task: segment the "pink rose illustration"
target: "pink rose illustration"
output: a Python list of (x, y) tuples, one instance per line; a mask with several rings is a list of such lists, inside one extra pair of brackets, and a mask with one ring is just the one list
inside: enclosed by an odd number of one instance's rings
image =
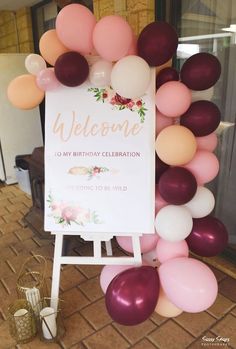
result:
[(69, 207), (66, 207), (62, 210), (61, 215), (61, 216), (67, 223), (71, 221), (75, 221), (77, 217), (78, 213), (78, 210), (72, 207), (68, 206)]

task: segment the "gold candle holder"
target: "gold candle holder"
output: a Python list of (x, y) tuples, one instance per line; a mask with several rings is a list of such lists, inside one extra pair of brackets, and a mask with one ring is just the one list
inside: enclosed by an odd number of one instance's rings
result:
[(8, 317), (9, 329), (11, 336), (15, 339), (17, 343), (26, 343), (32, 340), (35, 336), (37, 332), (35, 317), (33, 310), (30, 303), (24, 299), (19, 299), (10, 305), (8, 309)]
[(47, 289), (46, 285), (45, 278), (47, 263), (45, 258), (39, 255), (34, 255), (26, 260), (21, 269), (18, 276), (17, 281), (17, 291), (19, 298), (23, 299), (24, 298), (28, 300), (33, 308), (42, 298), (47, 296)]
[(35, 314), (37, 314), (37, 324), (39, 336), (41, 341), (48, 342), (54, 342), (58, 343), (60, 339), (64, 336), (65, 332), (65, 328), (63, 322), (61, 310), (61, 305), (63, 301), (60, 299), (52, 299), (47, 297), (43, 297), (34, 309)]

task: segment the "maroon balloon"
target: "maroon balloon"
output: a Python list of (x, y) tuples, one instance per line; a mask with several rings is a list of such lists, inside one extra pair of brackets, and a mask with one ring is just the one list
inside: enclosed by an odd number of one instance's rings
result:
[(186, 203), (192, 199), (196, 192), (197, 188), (197, 182), (193, 174), (188, 170), (184, 168), (180, 167), (172, 167), (163, 173), (159, 180), (158, 189), (160, 194), (164, 200), (171, 204), (178, 205), (182, 205)]
[(156, 177), (155, 177), (156, 179), (155, 181), (157, 184), (161, 176), (169, 167), (170, 166), (165, 163), (156, 155), (156, 174), (155, 172)]
[(153, 312), (156, 306), (159, 294), (159, 278), (156, 269), (150, 266), (140, 266), (142, 267), (129, 269), (117, 275), (110, 283), (106, 292), (105, 299), (108, 312), (113, 320), (123, 325), (136, 325), (141, 323), (147, 319)]
[(208, 135), (214, 131), (215, 131), (218, 126), (220, 122), (221, 115), (220, 111), (216, 105), (209, 101), (202, 100), (193, 102), (185, 114), (181, 115), (180, 124), (190, 129), (196, 137), (200, 137)]
[(81, 85), (87, 78), (89, 73), (89, 68), (87, 60), (79, 53), (77, 52), (67, 52), (58, 57), (56, 61), (54, 69), (55, 69), (55, 74), (57, 78), (62, 84), (66, 86), (73, 87)]
[(178, 39), (177, 34), (174, 28), (167, 23), (159, 21), (161, 22), (153, 22), (147, 25), (141, 32), (138, 38), (137, 45), (138, 51), (138, 55), (145, 59), (147, 63), (151, 66), (159, 66), (163, 64), (169, 60), (174, 54), (177, 48), (178, 43)]
[(199, 53), (194, 55), (187, 59), (183, 65), (180, 73), (181, 81), (188, 87), (193, 90), (203, 90), (207, 89), (211, 87), (216, 83), (220, 76), (221, 72), (221, 66), (219, 60), (214, 56), (208, 53)]
[(222, 222), (216, 218), (211, 216), (205, 216), (207, 217), (197, 219), (193, 219), (193, 226), (192, 231), (186, 239), (188, 245), (191, 251), (195, 253), (200, 256), (208, 257), (215, 256), (223, 251), (227, 245), (228, 241), (228, 234), (226, 228)]
[(158, 89), (160, 86), (169, 81), (178, 81), (179, 79), (179, 74), (176, 69), (175, 69), (171, 67), (168, 67), (161, 70), (156, 77), (156, 88)]

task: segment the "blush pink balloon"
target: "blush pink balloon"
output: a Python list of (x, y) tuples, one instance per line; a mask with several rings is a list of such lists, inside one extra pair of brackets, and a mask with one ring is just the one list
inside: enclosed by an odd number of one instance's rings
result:
[(163, 114), (168, 117), (178, 117), (185, 113), (189, 107), (191, 103), (191, 91), (182, 83), (178, 81), (169, 81), (164, 84), (157, 90), (156, 95), (156, 105), (159, 111)]
[[(140, 240), (141, 252), (144, 253), (148, 252), (155, 248), (158, 240), (158, 235), (156, 234), (144, 234), (144, 235), (140, 237)], [(123, 236), (117, 236), (116, 239), (118, 243), (124, 250), (128, 252), (133, 253), (133, 248), (132, 239), (131, 237)]]
[(129, 269), (133, 267), (132, 265), (107, 265), (103, 267), (103, 268), (100, 275), (100, 285), (104, 293), (105, 294), (108, 287), (113, 278), (120, 273), (125, 270)]
[(188, 257), (189, 251), (188, 245), (187, 244), (185, 240), (174, 242), (167, 241), (161, 238), (160, 238), (157, 243), (156, 250), (156, 255), (160, 263), (163, 263), (170, 259), (172, 259), (180, 257)]
[(62, 9), (57, 16), (56, 21), (56, 29), (57, 35), (61, 42), (68, 48), (73, 51), (79, 52), (83, 54), (88, 54), (92, 51), (93, 47), (92, 39), (92, 35), (96, 22), (95, 16), (93, 14), (88, 8), (82, 5), (78, 4), (70, 4)]
[(168, 205), (168, 204), (161, 196), (156, 186), (155, 197), (155, 214), (157, 214), (160, 210), (162, 208)]
[(166, 127), (167, 127), (173, 124), (173, 119), (162, 114), (156, 109), (156, 136)]
[(59, 81), (57, 79), (55, 75), (54, 70), (53, 68), (47, 68), (42, 70), (37, 74), (36, 81), (38, 87), (44, 91), (47, 91), (55, 89), (61, 85)]
[(106, 16), (99, 20), (94, 29), (93, 34), (93, 43), (95, 48), (101, 57), (109, 61), (117, 61), (126, 55), (130, 47), (132, 40), (132, 30), (128, 23), (120, 16), (114, 15), (109, 15), (111, 16)]
[(217, 136), (214, 132), (206, 136), (200, 137), (196, 137), (197, 145), (197, 149), (202, 150), (206, 150), (212, 152), (216, 149), (217, 145)]
[(137, 55), (137, 39), (136, 35), (132, 32), (132, 39), (128, 52), (127, 51), (126, 55)]
[(183, 166), (193, 173), (199, 185), (201, 185), (209, 182), (213, 180), (217, 175), (219, 171), (219, 162), (215, 154), (205, 150), (198, 150), (195, 155), (193, 159), (190, 162)]
[(195, 259), (183, 257), (179, 258), (168, 260), (159, 267), (159, 275), (162, 288), (170, 301), (179, 308), (187, 312), (194, 313), (203, 311), (209, 308), (214, 302), (217, 296), (218, 287), (216, 278), (208, 266), (201, 262)]
[(155, 267), (159, 267), (160, 263), (157, 258), (156, 253), (156, 248), (154, 248), (154, 249), (148, 252), (143, 254), (142, 259), (142, 263), (143, 265), (147, 265)]

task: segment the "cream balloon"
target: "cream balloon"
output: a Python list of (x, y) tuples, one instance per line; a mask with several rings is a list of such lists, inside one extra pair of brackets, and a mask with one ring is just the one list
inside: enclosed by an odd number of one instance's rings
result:
[(159, 236), (165, 240), (174, 242), (182, 240), (186, 238), (191, 232), (193, 225), (193, 221), (190, 213), (188, 209), (183, 206), (169, 205), (164, 207), (157, 213), (155, 221), (155, 227), (157, 232)]
[(156, 307), (155, 310), (161, 316), (170, 318), (175, 317), (181, 314), (183, 311), (173, 304), (167, 297), (162, 288), (160, 288), (158, 302)]
[(25, 66), (28, 72), (34, 75), (37, 75), (41, 70), (46, 69), (46, 63), (45, 61), (40, 55), (36, 54), (31, 54), (27, 56), (25, 60)]
[(215, 201), (214, 196), (211, 191), (207, 188), (202, 186), (198, 186), (197, 190), (193, 198), (187, 203), (184, 206), (188, 208), (193, 218), (202, 218), (206, 216), (211, 213), (214, 208), (215, 204)]
[(193, 102), (201, 100), (206, 100), (211, 101), (213, 97), (214, 92), (214, 88), (213, 86), (208, 89), (199, 91), (197, 91), (191, 90), (192, 98), (192, 102)]
[(131, 56), (127, 56), (118, 61), (114, 66), (112, 70), (111, 77), (111, 85), (114, 90), (121, 96), (127, 98), (131, 98), (133, 99), (141, 97), (145, 92), (149, 84), (150, 80), (150, 68), (146, 61), (140, 57), (132, 55)]
[(104, 60), (100, 60), (96, 62), (95, 62), (90, 69), (89, 78), (90, 81), (93, 86), (98, 87), (105, 87), (109, 85), (111, 80), (112, 63)]

